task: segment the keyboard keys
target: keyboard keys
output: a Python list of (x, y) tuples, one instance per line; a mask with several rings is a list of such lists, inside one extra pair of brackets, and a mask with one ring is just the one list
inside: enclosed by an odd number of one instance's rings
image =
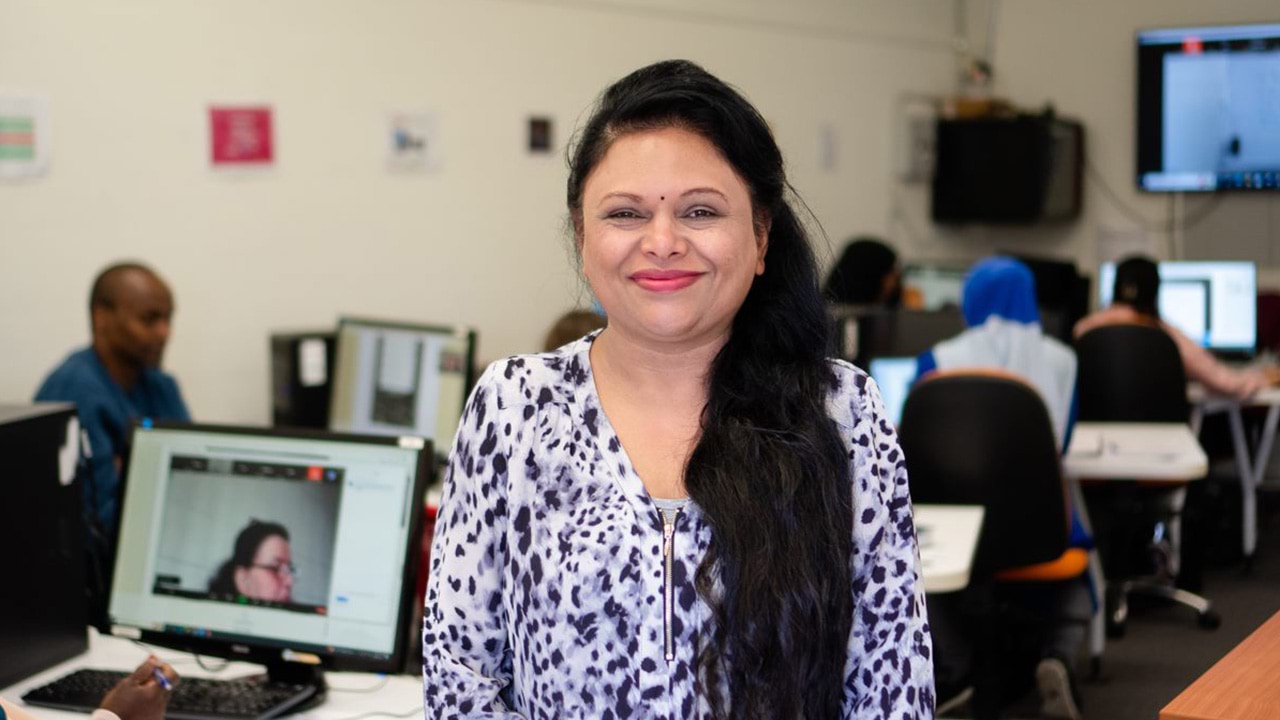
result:
[[(183, 678), (174, 690), (165, 716), (179, 720), (233, 720), (237, 719), (260, 720), (279, 716), (303, 705), (316, 694), (317, 688), (311, 685), (282, 683), (244, 679), (225, 679)], [(90, 712), (96, 708), (105, 694), (129, 673), (90, 669), (81, 669), (29, 692), (22, 698), (28, 704)]]

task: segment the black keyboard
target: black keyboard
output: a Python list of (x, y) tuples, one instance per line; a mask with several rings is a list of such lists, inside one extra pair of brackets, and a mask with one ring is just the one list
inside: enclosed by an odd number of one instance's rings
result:
[[(309, 706), (319, 699), (320, 689), (314, 685), (271, 682), (264, 679), (222, 679), (182, 678), (174, 689), (167, 708), (166, 718), (177, 720), (267, 719), (277, 717)], [(122, 679), (128, 676), (129, 672), (81, 669), (28, 692), (21, 698), (28, 704), (75, 711), (90, 712), (98, 707), (103, 696)]]

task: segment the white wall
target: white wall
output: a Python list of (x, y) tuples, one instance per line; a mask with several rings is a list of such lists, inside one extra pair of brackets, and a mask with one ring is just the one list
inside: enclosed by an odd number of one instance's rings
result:
[[(691, 12), (678, 0), (383, 0), (359, 3), (345, 0), (111, 0), (0, 0), (0, 87), (49, 97), (54, 139), (53, 169), (42, 179), (0, 185), (0, 402), (25, 401), (51, 366), (88, 338), (86, 298), (91, 277), (108, 262), (134, 257), (153, 264), (176, 290), (177, 316), (165, 366), (178, 376), (195, 417), (211, 421), (265, 422), (269, 416), (267, 333), (332, 325), (339, 313), (472, 325), (479, 329), (483, 360), (536, 348), (551, 320), (582, 297), (565, 245), (563, 142), (597, 93), (608, 83), (642, 64), (665, 57), (688, 56), (744, 89), (776, 127), (796, 184), (836, 243), (855, 231), (885, 232), (889, 216), (892, 106), (901, 93), (944, 93), (953, 81), (950, 43), (956, 8), (950, 1), (710, 0)], [(236, 175), (210, 171), (206, 161), (208, 104), (265, 101), (275, 107), (277, 162), (266, 172)], [(383, 167), (384, 114), (403, 107), (428, 107), (440, 113), (444, 164), (434, 176), (392, 175)], [(534, 158), (523, 151), (525, 118), (534, 113), (554, 116), (557, 154)], [(821, 126), (834, 127), (839, 164), (829, 172), (818, 165)]]
[(1085, 269), (1096, 267), (1099, 235), (1147, 238), (1161, 257), (1247, 259), (1262, 263), (1260, 285), (1280, 287), (1280, 194), (1244, 193), (1185, 197), (1180, 217), (1191, 222), (1176, 247), (1167, 229), (1176, 210), (1171, 194), (1140, 194), (1135, 188), (1135, 33), (1138, 29), (1186, 25), (1280, 21), (1280, 6), (1273, 0), (1123, 0), (1003, 0), (969, 0), (970, 27), (974, 36), (986, 30), (986, 12), (995, 8), (995, 94), (1026, 108), (1039, 108), (1051, 101), (1059, 113), (1084, 121), (1087, 153), (1095, 172), (1086, 177), (1083, 218), (1066, 226), (1044, 229), (1002, 229), (972, 228), (958, 232), (933, 231), (921, 245), (936, 256), (972, 258), (998, 247), (1017, 247), (1025, 251), (1074, 259)]

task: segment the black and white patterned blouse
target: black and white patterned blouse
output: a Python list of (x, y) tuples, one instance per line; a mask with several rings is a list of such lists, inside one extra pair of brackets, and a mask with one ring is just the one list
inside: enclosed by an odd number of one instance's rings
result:
[[(710, 539), (710, 527), (694, 502), (665, 518), (651, 500), (600, 407), (588, 356), (592, 335), (554, 352), (513, 357), (491, 364), (472, 393), (452, 451), (434, 541), (424, 623), (424, 701), (426, 718), (704, 718), (710, 711), (694, 689), (695, 648), (712, 615), (694, 589), (693, 577)], [(866, 374), (845, 362), (832, 361), (841, 387), (829, 397), (828, 410), (849, 448), (855, 503), (853, 586), (855, 616), (849, 641), (843, 713), (844, 718), (932, 718), (934, 706), (931, 651), (905, 468), (899, 446), (874, 384)]]

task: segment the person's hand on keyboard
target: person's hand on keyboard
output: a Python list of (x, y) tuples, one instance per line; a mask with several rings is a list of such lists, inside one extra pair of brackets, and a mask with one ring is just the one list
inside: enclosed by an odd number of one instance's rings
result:
[(119, 682), (101, 701), (100, 708), (112, 712), (121, 720), (163, 720), (170, 692), (178, 681), (178, 676), (172, 667), (153, 656), (149, 656), (133, 673)]

